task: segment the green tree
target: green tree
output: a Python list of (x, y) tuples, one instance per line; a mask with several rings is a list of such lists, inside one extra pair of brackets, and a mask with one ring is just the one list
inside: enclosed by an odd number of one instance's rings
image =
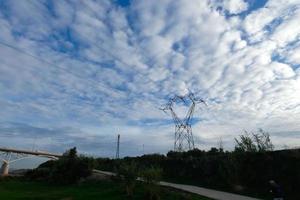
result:
[(138, 170), (137, 166), (135, 162), (131, 162), (129, 163), (125, 163), (121, 164), (118, 170), (117, 175), (122, 178), (123, 182), (124, 181), (126, 193), (129, 198), (131, 198), (133, 197), (134, 187), (135, 189), (136, 182), (138, 175)]
[(162, 175), (162, 169), (157, 167), (151, 167), (142, 171), (140, 175), (141, 175), (141, 177), (146, 184), (146, 198), (148, 198), (150, 200), (159, 200), (160, 198), (159, 192), (160, 193), (159, 183), (161, 179)]
[(259, 129), (258, 132), (259, 133), (252, 133), (254, 141), (256, 144), (257, 150), (260, 152), (269, 151), (273, 151), (274, 147), (274, 146), (271, 141), (269, 133), (264, 131), (263, 129)]
[(78, 157), (76, 147), (74, 147), (64, 153), (62, 157), (55, 161), (48, 161), (42, 164), (36, 169), (28, 173), (29, 178), (49, 181), (50, 182), (54, 182), (60, 184), (70, 184), (75, 183), (82, 178), (86, 177), (91, 174), (92, 166), (88, 163), (90, 163), (89, 159), (83, 156)]
[(274, 147), (272, 143), (268, 132), (266, 132), (261, 129), (259, 129), (257, 133), (248, 133), (246, 130), (243, 136), (241, 134), (239, 139), (235, 138), (236, 145), (235, 146), (235, 151), (246, 152), (259, 152), (272, 151)]
[(257, 152), (257, 149), (251, 136), (246, 130), (244, 135), (240, 135), (239, 137), (240, 137), (239, 139), (235, 138), (236, 145), (235, 146), (235, 151), (246, 152)]

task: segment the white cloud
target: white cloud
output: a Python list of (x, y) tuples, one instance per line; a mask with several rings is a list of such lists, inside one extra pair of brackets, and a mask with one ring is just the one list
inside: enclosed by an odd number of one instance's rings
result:
[(223, 3), (224, 9), (226, 9), (229, 13), (234, 14), (238, 14), (248, 9), (248, 4), (243, 0), (224, 0)]
[[(214, 141), (221, 137), (233, 138), (245, 129), (253, 130), (259, 127), (269, 130), (299, 130), (297, 123), (300, 116), (300, 70), (295, 67), (299, 62), (299, 30), (295, 24), (299, 16), (298, 2), (279, 3), (269, 0), (265, 7), (253, 11), (244, 19), (238, 16), (228, 17), (214, 9), (213, 1), (183, 1), (133, 1), (129, 8), (122, 8), (111, 3), (87, 1), (72, 5), (56, 2), (53, 9), (56, 17), (51, 16), (46, 8), (38, 4), (11, 5), (11, 19), (0, 15), (1, 39), (53, 64), (47, 64), (24, 54), (4, 46), (0, 46), (0, 89), (1, 121), (20, 121), (46, 127), (77, 124), (78, 129), (85, 129), (78, 134), (88, 137), (93, 131), (111, 138), (117, 126), (133, 143), (146, 143), (151, 140), (151, 145), (165, 151), (165, 141), (172, 147), (172, 124), (166, 126), (151, 122), (154, 127), (147, 126), (147, 120), (165, 120), (171, 118), (158, 109), (166, 100), (167, 96), (174, 94), (186, 94), (190, 89), (207, 100), (208, 108), (196, 111), (196, 116), (205, 119), (193, 128), (195, 135), (210, 145), (214, 145)], [(225, 8), (232, 14), (237, 14), (248, 9), (247, 3), (243, 1), (223, 1)], [(24, 26), (21, 10), (33, 9), (26, 17), (32, 23)], [(233, 145), (228, 139), (227, 144), (228, 148)], [(38, 20), (30, 20), (41, 15)], [(66, 17), (65, 12), (73, 13)], [(59, 48), (66, 46), (66, 51)]]
[(299, 48), (293, 49), (287, 53), (286, 57), (288, 61), (294, 64), (300, 64), (300, 46)]

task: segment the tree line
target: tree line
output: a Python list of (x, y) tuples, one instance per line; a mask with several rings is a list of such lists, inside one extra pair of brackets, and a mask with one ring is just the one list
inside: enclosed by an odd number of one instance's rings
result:
[(280, 150), (274, 151), (274, 147), (268, 133), (260, 129), (256, 132), (252, 133), (246, 132), (235, 139), (235, 149), (232, 151), (224, 151), (224, 149), (214, 147), (207, 151), (196, 149), (185, 152), (179, 152), (169, 151), (166, 155), (154, 154), (135, 157), (127, 157), (118, 160), (106, 158), (100, 158), (96, 159), (96, 168), (109, 171), (113, 171), (117, 165), (123, 165), (119, 163), (135, 163), (141, 169), (151, 166), (156, 167), (162, 170), (162, 178), (165, 180), (179, 183), (183, 183), (212, 188), (264, 198), (270, 198), (269, 189), (269, 181), (274, 180), (280, 184), (284, 188), (285, 196), (289, 199), (300, 199), (298, 188), (300, 184), (300, 149)]
[(42, 164), (36, 169), (29, 172), (28, 177), (35, 179), (43, 179), (51, 182), (66, 183), (74, 183), (91, 174), (92, 169), (97, 169), (116, 172), (121, 177), (129, 197), (134, 189), (136, 177), (142, 177), (149, 184), (148, 193), (155, 197), (157, 189), (156, 184), (160, 179), (168, 181), (195, 185), (254, 196), (269, 199), (269, 180), (274, 180), (281, 185), (285, 193), (286, 199), (300, 199), (300, 196), (297, 190), (300, 184), (300, 149), (274, 151), (274, 147), (267, 132), (260, 130), (255, 133), (246, 132), (235, 139), (236, 144), (234, 151), (225, 151), (221, 148), (214, 147), (207, 151), (195, 149), (185, 152), (181, 152), (169, 151), (166, 155), (156, 154), (145, 155), (136, 157), (125, 157), (121, 159), (99, 158), (94, 158), (76, 155), (76, 147), (68, 151), (57, 161), (48, 161)]

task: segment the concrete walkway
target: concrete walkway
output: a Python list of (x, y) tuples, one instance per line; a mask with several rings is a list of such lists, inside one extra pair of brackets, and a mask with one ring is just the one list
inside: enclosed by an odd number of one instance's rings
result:
[[(160, 185), (173, 188), (192, 193), (211, 198), (217, 200), (261, 200), (259, 199), (250, 197), (236, 194), (225, 192), (214, 190), (196, 186), (180, 184), (171, 183), (162, 181), (162, 182), (159, 183)], [(93, 170), (94, 173), (97, 173), (109, 176), (114, 176), (117, 174), (110, 172), (98, 170)]]
[(192, 193), (207, 197), (217, 200), (259, 200), (259, 199), (246, 196), (239, 195), (231, 193), (214, 190), (196, 186), (189, 185), (177, 184), (166, 182), (160, 182), (160, 185), (169, 187), (181, 190)]

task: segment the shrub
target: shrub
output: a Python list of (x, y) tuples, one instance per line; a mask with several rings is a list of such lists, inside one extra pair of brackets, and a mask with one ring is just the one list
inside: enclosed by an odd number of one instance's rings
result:
[(162, 175), (162, 169), (157, 167), (151, 167), (142, 171), (140, 175), (141, 175), (141, 177), (146, 184), (146, 198), (150, 200), (156, 200), (160, 199), (160, 194), (159, 196), (160, 190), (158, 184), (161, 179)]
[(136, 180), (138, 176), (138, 170), (137, 166), (135, 162), (131, 162), (129, 163), (125, 163), (121, 164), (117, 172), (117, 175), (122, 178), (123, 182), (124, 180), (125, 188), (127, 196), (131, 198), (133, 195), (134, 189), (136, 184)]
[(150, 185), (154, 185), (158, 184), (161, 179), (162, 175), (162, 169), (157, 167), (151, 167), (149, 168), (148, 168), (144, 170), (140, 173), (141, 177), (145, 183)]
[(68, 184), (75, 183), (81, 178), (86, 177), (91, 174), (92, 165), (89, 165), (89, 159), (82, 157), (78, 157), (77, 154), (76, 147), (75, 147), (64, 153), (62, 157), (55, 161), (48, 161), (42, 164), (37, 168), (27, 173), (27, 177), (37, 180), (44, 180), (61, 184)]
[(251, 133), (251, 134), (246, 131), (244, 135), (240, 135), (240, 139), (235, 138), (236, 145), (235, 147), (235, 151), (246, 152), (259, 152), (272, 151), (274, 147), (270, 139), (269, 133), (266, 132), (261, 129), (259, 129), (257, 133)]

